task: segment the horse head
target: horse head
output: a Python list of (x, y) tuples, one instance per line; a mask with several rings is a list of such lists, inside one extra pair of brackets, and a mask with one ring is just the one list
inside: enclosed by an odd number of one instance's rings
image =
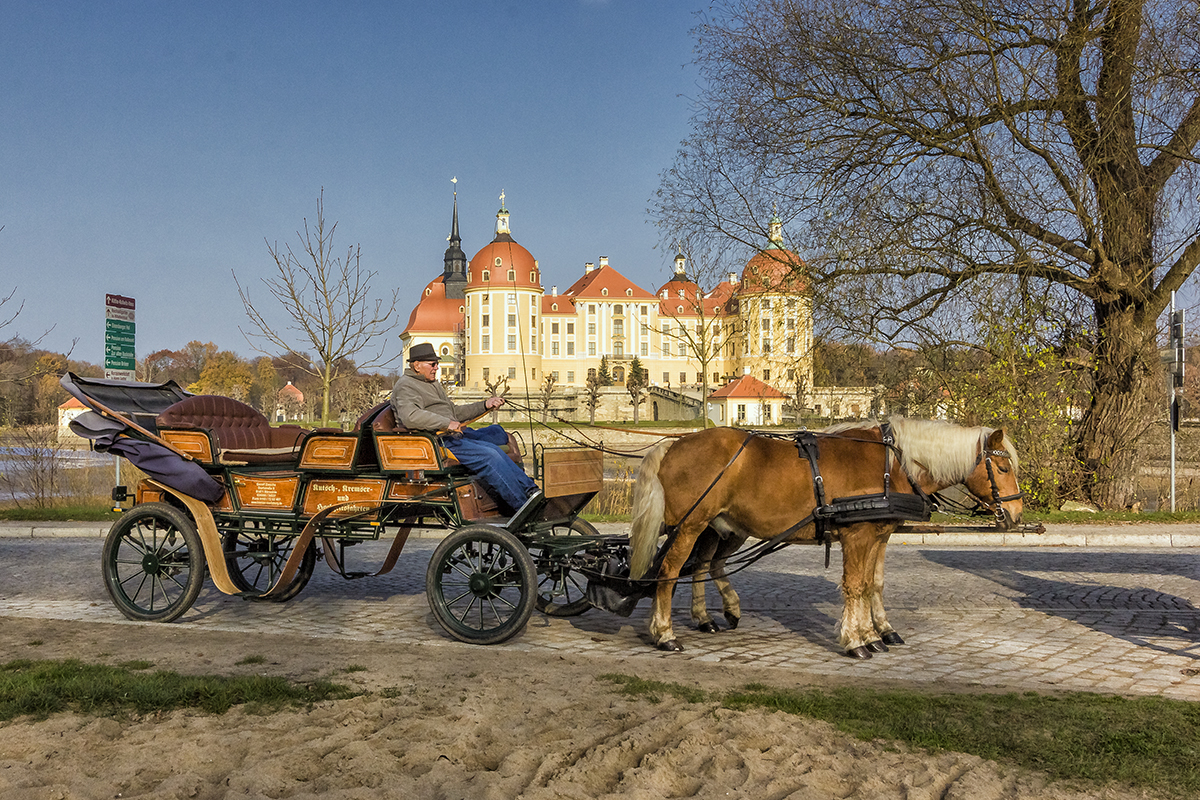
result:
[(1005, 530), (1013, 528), (1021, 521), (1023, 509), (1023, 494), (1018, 485), (1018, 461), (1015, 449), (1003, 429), (997, 429), (988, 434), (986, 440), (982, 440), (974, 468), (964, 482), (967, 489), (995, 516), (997, 527)]

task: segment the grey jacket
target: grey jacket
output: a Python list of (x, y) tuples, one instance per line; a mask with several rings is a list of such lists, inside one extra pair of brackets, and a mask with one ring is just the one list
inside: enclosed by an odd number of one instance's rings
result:
[(452, 421), (463, 422), (478, 416), (486, 411), (486, 401), (478, 401), (459, 405), (452, 402), (439, 382), (426, 380), (410, 368), (406, 368), (392, 390), (390, 401), (398, 423), (409, 429), (434, 431), (447, 429)]

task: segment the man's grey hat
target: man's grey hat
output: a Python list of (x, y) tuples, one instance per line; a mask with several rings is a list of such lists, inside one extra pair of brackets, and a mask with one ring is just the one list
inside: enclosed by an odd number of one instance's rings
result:
[(413, 345), (410, 349), (408, 359), (409, 362), (423, 361), (432, 361), (436, 362), (440, 360), (432, 344), (428, 343), (420, 343)]

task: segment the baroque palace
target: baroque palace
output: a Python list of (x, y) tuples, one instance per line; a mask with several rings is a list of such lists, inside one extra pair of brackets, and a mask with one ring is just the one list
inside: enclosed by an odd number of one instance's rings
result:
[(441, 379), (468, 392), (488, 390), (504, 379), (511, 389), (537, 395), (551, 376), (556, 391), (580, 391), (601, 369), (602, 358), (615, 385), (628, 381), (635, 358), (645, 372), (647, 389), (699, 398), (705, 375), (712, 398), (754, 398), (748, 418), (745, 403), (730, 406), (730, 417), (716, 421), (777, 422), (785, 399), (799, 397), (810, 407), (813, 369), (811, 300), (799, 273), (804, 263), (784, 246), (779, 218), (771, 218), (769, 239), (738, 274), (731, 272), (706, 292), (688, 275), (685, 256), (676, 255), (673, 276), (655, 291), (646, 290), (615, 269), (605, 256), (585, 264), (583, 274), (565, 291), (543, 289), (538, 260), (513, 238), (503, 193), (495, 225), (495, 237), (468, 261), (462, 249), (455, 193), (452, 224), (442, 273), (425, 286), (401, 336), (406, 355), (413, 343), (429, 342), (441, 356)]

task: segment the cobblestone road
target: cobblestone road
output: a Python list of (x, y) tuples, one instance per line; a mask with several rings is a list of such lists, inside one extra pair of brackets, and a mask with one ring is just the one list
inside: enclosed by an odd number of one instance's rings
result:
[[(650, 649), (645, 632), (647, 601), (628, 620), (595, 609), (575, 618), (549, 618), (535, 612), (525, 633), (499, 646), (547, 656), (563, 651), (636, 664), (661, 657), (727, 665), (734, 681), (739, 664), (760, 665), (825, 675), (853, 672), (876, 681), (899, 680), (1015, 689), (1076, 690), (1200, 700), (1200, 549), (1143, 547), (1132, 549), (935, 547), (909, 545), (889, 548), (887, 563), (889, 617), (908, 643), (863, 663), (845, 658), (835, 642), (834, 625), (840, 613), (838, 553), (825, 571), (819, 547), (790, 547), (734, 576), (743, 602), (743, 620), (737, 631), (706, 635), (690, 629), (683, 592), (676, 600), (675, 624), (686, 651), (664, 655)], [(319, 563), (311, 584), (295, 599), (283, 604), (247, 602), (219, 594), (209, 582), (192, 610), (173, 625), (268, 635), (282, 633), (337, 639), (415, 643), (461, 649), (466, 659), (474, 647), (449, 640), (432, 619), (424, 594), (424, 570), (436, 540), (413, 539), (390, 576), (346, 582)], [(0, 539), (0, 616), (130, 625), (109, 602), (101, 578), (99, 538)], [(383, 559), (386, 541), (351, 548), (359, 568), (374, 568)]]

